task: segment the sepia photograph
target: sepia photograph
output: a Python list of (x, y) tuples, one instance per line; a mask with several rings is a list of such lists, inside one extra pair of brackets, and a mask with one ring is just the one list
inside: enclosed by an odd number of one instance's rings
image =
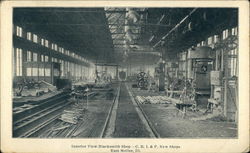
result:
[[(8, 53), (8, 64), (1, 61), (1, 67), (8, 76), (1, 80), (1, 94), (8, 99), (4, 101), (4, 111), (9, 113), (7, 118), (1, 117), (1, 126), (5, 126), (1, 131), (9, 131), (3, 135), (8, 137), (8, 141), (20, 147), (17, 142), (33, 142), (40, 146), (42, 142), (67, 141), (68, 145), (61, 143), (50, 151), (59, 151), (60, 146), (67, 149), (60, 152), (88, 151), (93, 152), (149, 152), (153, 151), (160, 152), (184, 151), (187, 146), (186, 141), (192, 143), (207, 140), (214, 142), (222, 140), (236, 142), (242, 139), (242, 117), (249, 115), (245, 109), (248, 105), (244, 98), (248, 98), (242, 90), (243, 86), (242, 81), (250, 74), (242, 75), (242, 66), (249, 63), (239, 58), (246, 55), (249, 48), (242, 48), (242, 34), (240, 21), (242, 12), (239, 6), (201, 6), (155, 5), (133, 5), (128, 2), (123, 5), (76, 5), (77, 1), (71, 5), (46, 5), (47, 2), (41, 5), (9, 5), (9, 33), (8, 50), (0, 50)], [(18, 150), (11, 148), (17, 152), (38, 150), (29, 148)], [(42, 150), (47, 152), (45, 143)], [(1, 59), (7, 58), (1, 53)], [(176, 143), (179, 139), (184, 144)], [(250, 90), (247, 85), (244, 91)], [(2, 88), (8, 83), (7, 88)]]
[(106, 8), (13, 8), (13, 137), (66, 138), (83, 138), (104, 137), (123, 138), (129, 137), (136, 138), (208, 138), (237, 138), (238, 102), (238, 8), (121, 8), (110, 7)]

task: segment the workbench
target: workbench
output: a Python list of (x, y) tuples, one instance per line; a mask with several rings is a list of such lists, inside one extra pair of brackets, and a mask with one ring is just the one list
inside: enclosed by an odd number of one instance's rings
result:
[(179, 112), (183, 113), (182, 114), (183, 119), (184, 118), (186, 114), (188, 106), (189, 107), (191, 107), (195, 105), (196, 104), (195, 101), (182, 101), (182, 100), (169, 97), (169, 100), (178, 108)]

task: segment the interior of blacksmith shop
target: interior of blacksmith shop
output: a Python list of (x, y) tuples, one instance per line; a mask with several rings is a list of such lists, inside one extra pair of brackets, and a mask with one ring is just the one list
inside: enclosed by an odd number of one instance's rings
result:
[(12, 103), (13, 109), (12, 136), (23, 138), (237, 138), (238, 129), (238, 9), (234, 8), (124, 8), (107, 7), (103, 8), (35, 7), (15, 7), (13, 11), (13, 76)]

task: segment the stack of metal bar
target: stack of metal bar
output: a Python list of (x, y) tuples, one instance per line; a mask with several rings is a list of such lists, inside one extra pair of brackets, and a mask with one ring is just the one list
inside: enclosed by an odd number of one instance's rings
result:
[(167, 104), (171, 103), (168, 97), (166, 96), (146, 96), (148, 97), (144, 96), (136, 96), (136, 100), (140, 103), (143, 104)]
[(83, 104), (82, 103), (80, 104), (74, 104), (71, 109), (67, 110), (64, 110), (60, 118), (58, 118), (64, 122), (70, 123), (73, 124), (77, 124), (80, 119), (84, 114), (84, 113), (86, 110), (87, 109), (83, 108)]
[(14, 114), (17, 113), (22, 112), (26, 110), (30, 109), (38, 105), (25, 104), (23, 105), (22, 106), (13, 108), (13, 112)]

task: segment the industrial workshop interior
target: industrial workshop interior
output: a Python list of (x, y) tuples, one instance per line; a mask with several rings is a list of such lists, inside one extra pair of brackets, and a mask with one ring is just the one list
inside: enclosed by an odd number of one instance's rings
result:
[(12, 58), (13, 62), (12, 105), (12, 137), (17, 138), (238, 138), (238, 133), (238, 37), (238, 8), (190, 8), (160, 7), (154, 8), (122, 7), (16, 7), (13, 10), (13, 49)]

